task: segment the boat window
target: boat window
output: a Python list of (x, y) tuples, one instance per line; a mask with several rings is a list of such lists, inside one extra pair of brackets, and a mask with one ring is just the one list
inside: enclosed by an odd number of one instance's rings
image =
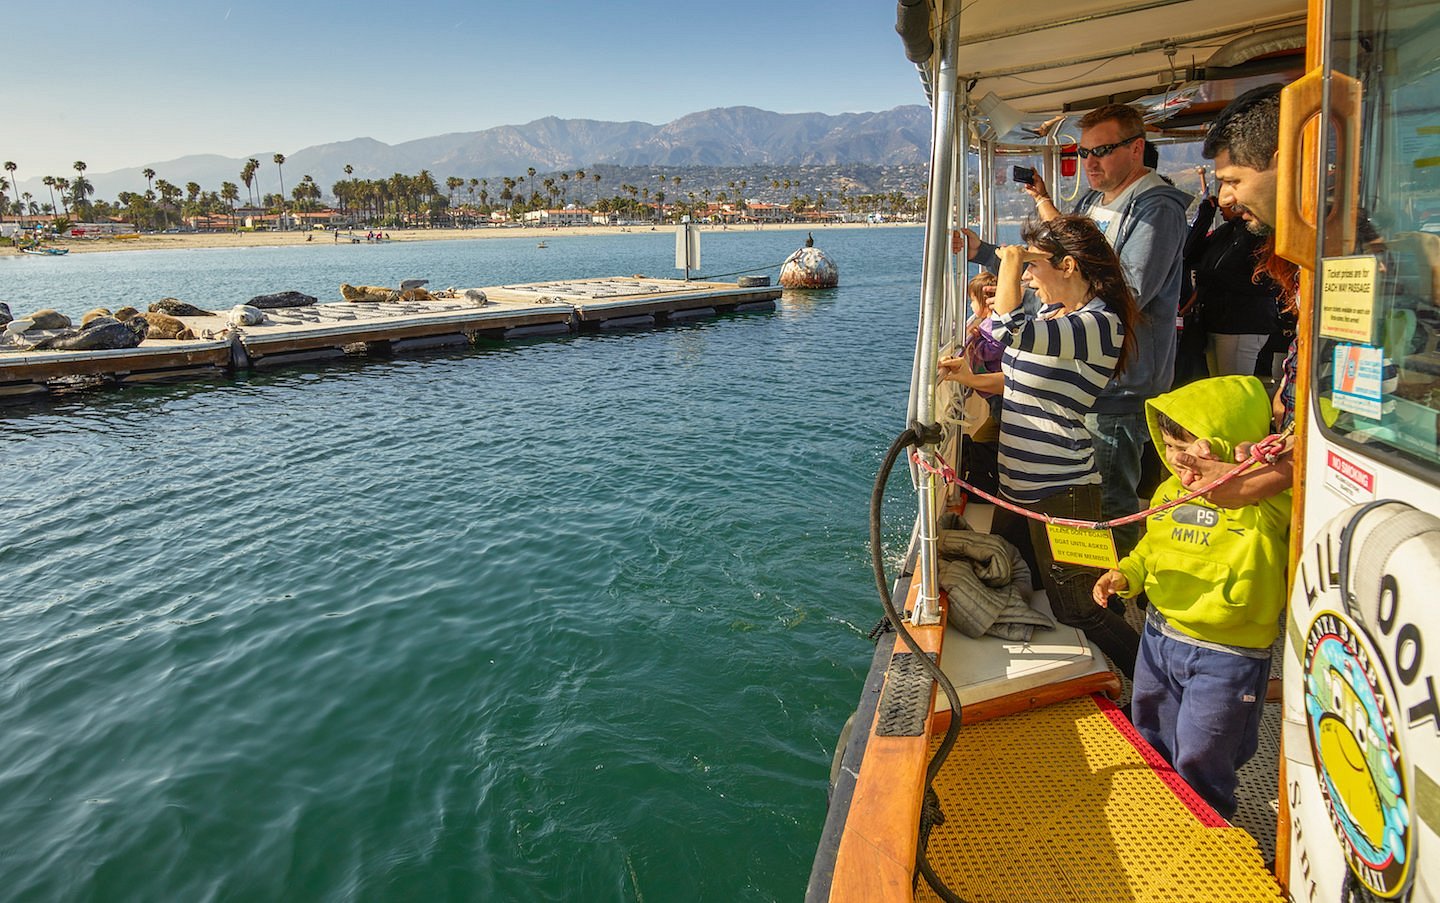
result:
[[(1361, 84), (1360, 153), (1353, 242), (1344, 254), (1324, 259), (1315, 277), (1318, 284), (1313, 378), (1320, 422), (1342, 443), (1360, 445), (1367, 454), (1388, 458), (1433, 481), (1440, 458), (1440, 250), (1440, 130), (1433, 111), (1440, 108), (1440, 62), (1433, 49), (1440, 44), (1440, 20), (1432, 5), (1391, 4), (1372, 0), (1337, 0), (1334, 5), (1333, 67)], [(1330, 147), (1335, 148), (1337, 135), (1332, 129)]]

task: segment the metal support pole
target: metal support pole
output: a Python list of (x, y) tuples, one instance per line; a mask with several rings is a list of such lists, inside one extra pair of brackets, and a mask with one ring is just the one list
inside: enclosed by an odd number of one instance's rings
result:
[[(939, 42), (940, 67), (934, 94), (934, 118), (919, 338), (912, 377), (910, 418), (927, 425), (935, 422), (935, 388), (941, 315), (944, 311), (946, 275), (950, 265), (950, 222), (952, 206), (957, 113), (961, 102), (956, 63), (959, 44), (959, 13), (942, 6), (944, 17)], [(920, 592), (911, 620), (919, 626), (939, 623), (936, 539), (937, 501), (943, 486), (928, 470), (917, 476), (918, 503)], [(931, 458), (936, 450), (929, 446), (920, 449), (920, 455)]]

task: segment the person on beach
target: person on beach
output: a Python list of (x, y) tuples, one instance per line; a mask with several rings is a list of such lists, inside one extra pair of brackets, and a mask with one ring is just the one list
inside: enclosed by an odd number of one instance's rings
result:
[[(1139, 314), (1118, 258), (1095, 223), (1084, 216), (1058, 216), (1045, 223), (1027, 226), (1022, 234), (1029, 247), (1009, 246), (998, 249), (999, 269), (991, 319), (993, 336), (1003, 345), (1001, 415), (997, 469), (1002, 497), (1022, 508), (1061, 517), (1094, 520), (1101, 515), (1101, 478), (1085, 417), (1114, 375), (1124, 372), (1137, 353), (1133, 328)], [(1054, 561), (1044, 524), (1004, 508), (997, 508), (991, 530), (1016, 545), (1046, 590), (1058, 621), (1081, 629), (1127, 676), (1133, 673), (1140, 638), (1119, 613), (1094, 603), (1091, 592), (1097, 570)], [(977, 375), (965, 356), (940, 361), (942, 378), (978, 388), (987, 377)], [(1022, 306), (1022, 268), (1025, 283), (1034, 289), (1043, 306), (1037, 316), (1026, 313)]]
[[(1106, 606), (1111, 595), (1131, 599), (1144, 589), (1150, 602), (1134, 677), (1130, 717), (1137, 730), (1220, 815), (1229, 818), (1236, 810), (1237, 771), (1256, 751), (1269, 674), (1270, 654), (1286, 599), (1286, 565), (1291, 496), (1288, 491), (1256, 503), (1229, 510), (1196, 499), (1146, 519), (1147, 531), (1134, 550), (1094, 584), (1094, 602)], [(1172, 474), (1158, 489), (1151, 503), (1155, 508), (1186, 495), (1186, 468), (1177, 462), (1202, 437), (1216, 457), (1233, 463), (1232, 449), (1242, 442), (1257, 442), (1270, 432), (1269, 398), (1260, 379), (1249, 375), (1230, 375), (1195, 382), (1147, 402), (1148, 427)]]

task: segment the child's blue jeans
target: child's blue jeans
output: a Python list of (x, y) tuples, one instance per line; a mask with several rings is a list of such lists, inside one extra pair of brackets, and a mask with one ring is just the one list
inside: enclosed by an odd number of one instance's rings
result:
[(1256, 752), (1269, 672), (1269, 659), (1256, 659), (1200, 647), (1167, 637), (1148, 622), (1143, 632), (1132, 692), (1131, 719), (1138, 731), (1219, 814), (1228, 819), (1236, 811), (1237, 770)]

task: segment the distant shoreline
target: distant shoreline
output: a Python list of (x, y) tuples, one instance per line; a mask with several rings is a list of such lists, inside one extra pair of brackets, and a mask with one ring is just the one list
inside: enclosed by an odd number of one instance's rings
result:
[[(104, 238), (88, 239), (68, 239), (47, 244), (70, 249), (70, 253), (95, 253), (152, 250), (176, 250), (210, 248), (282, 247), (300, 245), (323, 246), (337, 243), (335, 233), (327, 231), (145, 234), (133, 239)], [(531, 241), (606, 235), (673, 233), (675, 224), (664, 225), (650, 226), (496, 227), (386, 230), (387, 242), (399, 242), (492, 239), (527, 239)], [(830, 230), (875, 229), (919, 226), (919, 223), (853, 223), (814, 225), (813, 224), (780, 224), (720, 226), (706, 225), (699, 228), (705, 233), (766, 231), (821, 232)], [(365, 243), (366, 230), (345, 231), (339, 233), (339, 243), (347, 243), (352, 235)], [(19, 249), (0, 247), (0, 253), (19, 255)]]

